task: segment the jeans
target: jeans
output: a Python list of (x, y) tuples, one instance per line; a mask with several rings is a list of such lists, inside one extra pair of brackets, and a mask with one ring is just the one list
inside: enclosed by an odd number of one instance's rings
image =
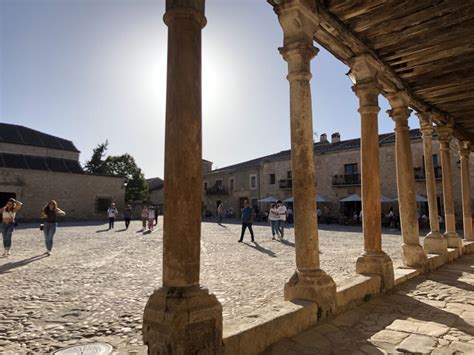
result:
[(44, 234), (46, 247), (47, 251), (51, 251), (53, 246), (53, 238), (56, 231), (57, 225), (57, 223), (53, 222), (44, 222), (43, 231)]
[(254, 234), (252, 228), (252, 222), (242, 222), (242, 228), (240, 240), (241, 242), (243, 239), (243, 237), (245, 233), (247, 227), (249, 229), (251, 236), (252, 243), (254, 240)]
[(5, 249), (10, 249), (12, 242), (12, 235), (14, 228), (14, 223), (10, 223), (8, 224), (2, 223), (2, 227), (3, 245)]
[(109, 217), (109, 229), (115, 228), (114, 227), (114, 222), (115, 218), (113, 217)]
[(270, 220), (272, 232), (272, 236), (279, 235), (278, 225), (278, 221), (276, 220)]
[(284, 236), (284, 224), (287, 222), (283, 220), (278, 220), (278, 227), (277, 227), (280, 234), (280, 237), (283, 238)]
[(131, 219), (132, 218), (126, 217), (128, 218), (124, 218), (125, 222), (125, 226), (127, 230), (128, 229)]

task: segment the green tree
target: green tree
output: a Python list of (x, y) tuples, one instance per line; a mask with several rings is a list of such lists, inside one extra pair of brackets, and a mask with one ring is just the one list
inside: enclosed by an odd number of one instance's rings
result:
[(148, 189), (148, 185), (143, 173), (136, 163), (134, 158), (128, 154), (124, 154), (119, 156), (108, 156), (104, 162), (104, 170), (107, 175), (123, 177), (127, 180), (126, 193), (125, 195), (126, 201), (136, 201), (144, 199), (146, 197)]
[(86, 162), (85, 169), (86, 172), (93, 174), (105, 174), (105, 169), (103, 157), (104, 157), (106, 152), (108, 148), (108, 140), (105, 141), (105, 142), (98, 145), (93, 151), (93, 152), (92, 156), (90, 160)]

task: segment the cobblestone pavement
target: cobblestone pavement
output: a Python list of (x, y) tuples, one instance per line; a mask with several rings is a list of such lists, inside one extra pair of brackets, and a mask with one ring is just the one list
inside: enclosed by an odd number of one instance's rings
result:
[(470, 254), (451, 264), (446, 265), (426, 276), (421, 276), (401, 285), (389, 294), (377, 298), (361, 306), (342, 314), (333, 320), (315, 327), (293, 338), (281, 341), (270, 348), (267, 355), (304, 354), (430, 354), (436, 355), (455, 354), (474, 354), (474, 255)]
[[(0, 258), (0, 349), (11, 353), (46, 352), (72, 344), (96, 341), (107, 342), (125, 353), (135, 350), (142, 354), (144, 350), (141, 340), (141, 323), (143, 310), (150, 293), (161, 284), (162, 234), (162, 220), (153, 234), (142, 234), (139, 221), (133, 221), (128, 231), (123, 230), (123, 222), (116, 222), (116, 231), (106, 231), (106, 224), (72, 226), (60, 225), (55, 237), (53, 255), (45, 257), (43, 236), (37, 227), (19, 229), (14, 232), (12, 254), (9, 258)], [(201, 274), (202, 283), (216, 295), (223, 305), (224, 327), (234, 324), (255, 322), (255, 313), (259, 308), (282, 301), (284, 283), (293, 273), (295, 266), (293, 229), (288, 229), (283, 242), (271, 240), (270, 228), (266, 225), (254, 225), (257, 244), (250, 244), (250, 235), (246, 235), (242, 244), (238, 243), (240, 224), (229, 224), (203, 223)], [(332, 230), (323, 230), (328, 226), (322, 226), (320, 237), (322, 268), (337, 280), (347, 278), (354, 272), (356, 259), (364, 247), (360, 228), (331, 226)], [(383, 248), (393, 259), (395, 264), (400, 262), (401, 237), (397, 235), (383, 235)]]

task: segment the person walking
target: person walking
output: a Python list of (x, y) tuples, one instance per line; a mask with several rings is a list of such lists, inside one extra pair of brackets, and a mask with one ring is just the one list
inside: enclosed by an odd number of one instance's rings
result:
[(16, 224), (15, 221), (17, 211), (22, 207), (23, 203), (14, 199), (15, 198), (10, 198), (7, 203), (3, 208), (0, 208), (0, 213), (2, 213), (2, 232), (4, 251), (3, 256), (9, 256), (12, 242), (12, 235)]
[(65, 216), (65, 212), (58, 208), (58, 203), (54, 200), (50, 200), (47, 205), (43, 209), (40, 218), (45, 220), (43, 224), (43, 231), (45, 239), (46, 251), (46, 255), (50, 256), (52, 252), (53, 242), (53, 238), (56, 232), (57, 228), (57, 216)]
[(255, 242), (254, 238), (254, 234), (252, 229), (253, 211), (251, 207), (249, 205), (249, 201), (245, 199), (244, 203), (244, 207), (242, 210), (241, 218), (242, 226), (241, 236), (238, 241), (240, 244), (243, 240), (244, 235), (247, 228), (249, 229), (251, 236), (251, 242)]
[(275, 240), (275, 236), (280, 236), (278, 228), (278, 219), (279, 221), (278, 211), (275, 203), (272, 203), (271, 206), (268, 217), (268, 219), (271, 225), (272, 235), (272, 239)]
[(118, 209), (116, 207), (115, 203), (112, 203), (110, 207), (108, 208), (107, 213), (109, 220), (109, 230), (114, 228), (114, 222), (119, 213)]
[(132, 212), (132, 209), (130, 205), (127, 205), (124, 210), (123, 214), (125, 223), (125, 227), (127, 231), (130, 224)]
[(155, 226), (159, 225), (158, 224), (158, 217), (160, 213), (159, 207), (157, 204), (155, 207)]
[(144, 206), (141, 213), (141, 216), (143, 231), (144, 229), (145, 231), (148, 218), (148, 210), (147, 206)]
[(286, 222), (287, 216), (287, 209), (285, 205), (283, 204), (281, 200), (277, 200), (277, 212), (279, 217), (278, 224), (278, 228), (281, 240), (282, 239), (284, 239), (284, 226)]
[(217, 210), (217, 223), (220, 225), (222, 222), (224, 211), (224, 206), (222, 202), (220, 202), (218, 207)]
[(155, 214), (155, 209), (153, 207), (149, 207), (151, 208), (148, 208), (148, 229), (151, 231), (153, 231), (154, 226)]

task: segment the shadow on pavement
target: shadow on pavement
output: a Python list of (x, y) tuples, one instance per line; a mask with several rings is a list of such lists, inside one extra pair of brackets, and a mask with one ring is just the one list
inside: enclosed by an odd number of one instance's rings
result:
[(11, 270), (17, 268), (28, 265), (30, 263), (41, 259), (47, 257), (47, 254), (41, 254), (22, 260), (8, 263), (1, 266), (0, 267), (0, 274), (6, 273)]
[(263, 247), (256, 242), (253, 243), (253, 245), (248, 243), (246, 243), (244, 242), (243, 244), (250, 247), (255, 249), (258, 251), (268, 255), (271, 257), (276, 257), (277, 255), (272, 251)]

